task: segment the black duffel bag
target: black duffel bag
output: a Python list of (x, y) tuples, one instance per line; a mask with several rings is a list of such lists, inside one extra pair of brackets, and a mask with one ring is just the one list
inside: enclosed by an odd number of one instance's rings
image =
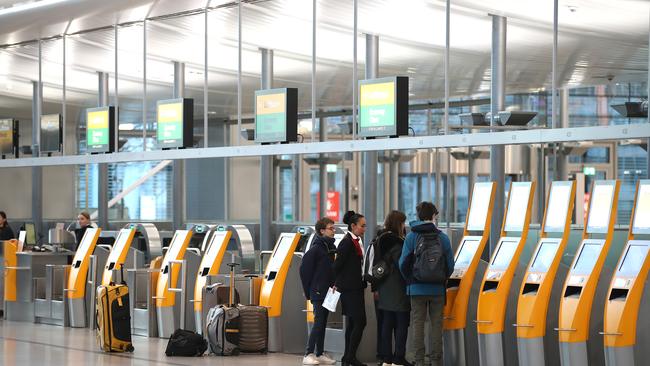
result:
[(181, 329), (177, 329), (170, 338), (166, 348), (165, 354), (168, 356), (185, 356), (189, 357), (202, 356), (207, 349), (207, 341), (200, 335), (191, 331)]

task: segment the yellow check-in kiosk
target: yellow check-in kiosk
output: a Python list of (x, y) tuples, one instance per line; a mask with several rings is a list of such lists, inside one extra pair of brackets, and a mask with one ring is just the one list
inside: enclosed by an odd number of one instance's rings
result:
[[(128, 228), (124, 229), (121, 229), (113, 245), (107, 260), (103, 271), (101, 284), (105, 286), (109, 285), (112, 282), (117, 283), (117, 274), (121, 272), (124, 273), (124, 268), (131, 246), (131, 244), (134, 238), (136, 230), (133, 228)], [(121, 278), (121, 273), (120, 276), (119, 281), (126, 281), (126, 278)], [(137, 268), (137, 265), (133, 265), (133, 268)]]
[(548, 364), (555, 364), (551, 360), (559, 361), (556, 334), (552, 332), (546, 332), (547, 328), (556, 326), (558, 308), (555, 301), (548, 307), (552, 297), (558, 300), (566, 271), (560, 271), (560, 263), (566, 247), (569, 237), (576, 190), (576, 185), (574, 181), (556, 181), (551, 183), (546, 202), (546, 208), (540, 231), (540, 237), (529, 262), (518, 295), (516, 321), (513, 325), (516, 329), (517, 343), (517, 357), (520, 365), (544, 366)]
[[(512, 324), (516, 313), (517, 290), (511, 291), (513, 278), (518, 267), (520, 258), (528, 236), (531, 212), (535, 189), (535, 182), (513, 182), (510, 186), (505, 216), (503, 220), (500, 238), (488, 265), (479, 292), (476, 323), (477, 327), (480, 364), (494, 366), (504, 365), (506, 357), (511, 355), (517, 347), (513, 337), (507, 337), (504, 344), (506, 316)], [(510, 333), (510, 326), (507, 333)]]
[(67, 278), (67, 287), (65, 291), (68, 304), (70, 324), (71, 327), (87, 327), (88, 314), (87, 310), (91, 303), (86, 299), (86, 294), (94, 295), (94, 291), (87, 291), (88, 284), (87, 278), (97, 276), (91, 270), (89, 276), (90, 261), (90, 257), (93, 253), (99, 237), (101, 229), (97, 228), (88, 228), (85, 232), (81, 242), (76, 252), (71, 265), (69, 275)]
[[(3, 302), (9, 301), (14, 303), (17, 299), (17, 253), (22, 252), (23, 245), (21, 241), (13, 239), (9, 240), (3, 242), (4, 272), (4, 293)], [(3, 303), (3, 310), (5, 307)]]
[(193, 289), (196, 277), (192, 275), (188, 276), (198, 270), (201, 255), (198, 248), (188, 249), (192, 234), (192, 230), (177, 230), (172, 237), (170, 244), (162, 260), (154, 297), (158, 329), (158, 336), (162, 338), (169, 338), (176, 329), (195, 329), (193, 310), (192, 306), (187, 306), (188, 300), (187, 289)]
[(306, 318), (302, 310), (304, 305), (304, 298), (300, 281), (299, 272), (302, 256), (302, 252), (296, 252), (296, 248), (301, 237), (300, 233), (281, 233), (265, 269), (260, 292), (260, 306), (268, 307), (269, 323), (269, 352), (302, 353), (306, 340)]
[[(583, 365), (594, 364), (596, 360), (590, 361), (588, 343), (602, 341), (596, 333), (601, 330), (590, 326), (598, 323), (602, 316), (599, 311), (593, 312), (592, 308), (600, 274), (611, 245), (617, 208), (617, 200), (620, 184), (618, 180), (601, 180), (593, 183), (589, 204), (587, 220), (583, 233), (583, 239), (576, 253), (565, 282), (560, 301), (558, 326), (557, 330), (560, 349), (560, 358), (562, 365)], [(590, 343), (591, 352), (602, 358), (602, 351), (593, 349), (597, 346)], [(592, 338), (589, 333), (595, 333)]]
[[(466, 338), (476, 338), (476, 332), (466, 337), (467, 318), (476, 319), (476, 309), (468, 309), (469, 305), (477, 303), (478, 290), (472, 291), (479, 288), (482, 274), (476, 275), (479, 270), (479, 264), (482, 253), (489, 238), (489, 233), (496, 186), (495, 182), (480, 182), (474, 184), (466, 220), (463, 237), (456, 251), (454, 271), (447, 282), (446, 297), (446, 302), (443, 312), (443, 333), (445, 349), (444, 355), (445, 364), (456, 365), (474, 365), (479, 362), (474, 351), (466, 354)], [(468, 344), (476, 344), (476, 340), (472, 339)], [(469, 330), (475, 332), (474, 328)]]
[(605, 304), (603, 337), (605, 362), (607, 366), (641, 365), (649, 361), (650, 331), (646, 325), (650, 324), (650, 316), (647, 312), (650, 306), (648, 297), (646, 280), (650, 269), (650, 260), (648, 254), (650, 247), (650, 180), (642, 180), (637, 182), (635, 200), (628, 233), (628, 239), (611, 280), (609, 289)]

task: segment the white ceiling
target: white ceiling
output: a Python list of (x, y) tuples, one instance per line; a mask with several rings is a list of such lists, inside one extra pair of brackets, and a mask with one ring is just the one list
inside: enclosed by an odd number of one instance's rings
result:
[[(484, 95), (489, 92), (491, 27), (490, 13), (508, 16), (507, 92), (519, 92), (551, 87), (552, 1), (526, 0), (453, 0), (450, 31), (451, 52), (450, 69), (451, 95), (456, 96)], [(563, 86), (594, 85), (608, 82), (647, 81), (649, 5), (648, 1), (560, 0), (559, 79)], [(411, 100), (442, 99), (444, 89), (443, 58), (445, 39), (445, 1), (359, 0), (358, 77), (363, 78), (364, 32), (380, 35), (380, 75), (407, 75), (411, 77)], [(252, 113), (252, 92), (259, 87), (260, 47), (274, 49), (275, 86), (299, 87), (300, 109), (307, 110), (311, 107), (311, 69), (312, 15), (311, 0), (264, 0), (243, 3), (243, 113)], [(0, 10), (0, 44), (9, 44), (62, 34), (69, 25), (68, 33), (140, 20), (205, 7), (206, 1), (138, 0), (42, 0)], [(173, 78), (172, 60), (186, 62), (187, 95), (194, 97), (198, 112), (203, 105), (204, 15), (196, 15), (147, 22), (148, 49), (147, 72), (149, 111), (152, 115), (155, 100), (170, 97)], [(316, 102), (318, 107), (346, 107), (352, 103), (353, 9), (351, 0), (318, 0)], [(217, 8), (209, 13), (209, 110), (217, 115), (234, 115), (237, 111), (237, 9), (234, 2), (212, 0), (210, 5)], [(97, 71), (115, 72), (114, 30), (108, 29), (67, 37), (67, 102), (80, 107), (94, 106), (97, 99)], [(142, 114), (143, 26), (138, 24), (118, 29), (118, 89), (123, 112), (131, 112), (130, 118), (137, 122)], [(30, 81), (38, 78), (38, 46), (31, 43), (0, 50), (0, 96), (31, 99), (32, 89)], [(43, 41), (44, 100), (56, 104), (62, 101), (62, 40)], [(17, 112), (15, 106), (0, 103), (0, 116)], [(17, 2), (0, 0), (0, 8)], [(114, 81), (110, 81), (111, 96), (114, 92)]]

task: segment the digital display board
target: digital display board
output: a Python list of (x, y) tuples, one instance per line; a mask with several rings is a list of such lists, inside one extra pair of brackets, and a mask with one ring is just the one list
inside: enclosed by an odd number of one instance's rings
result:
[(590, 200), (587, 229), (587, 233), (607, 233), (609, 225), (615, 190), (615, 181), (597, 181), (594, 185), (593, 191), (590, 196)]
[(87, 123), (86, 134), (87, 140), (87, 152), (92, 153), (109, 153), (114, 151), (115, 139), (115, 109), (112, 105), (107, 107), (91, 108), (86, 111)]
[(157, 144), (159, 148), (167, 149), (168, 148), (188, 148), (193, 146), (193, 99), (189, 98), (179, 98), (181, 99), (162, 100), (157, 102)]
[(528, 211), (528, 205), (530, 197), (532, 184), (531, 182), (513, 182), (510, 190), (507, 210), (506, 220), (504, 228), (505, 232), (519, 232), (523, 231)]
[(634, 215), (632, 231), (635, 234), (650, 234), (650, 180), (640, 180), (636, 201), (636, 205), (634, 209)]
[(480, 183), (475, 183), (470, 204), (469, 215), (467, 222), (467, 230), (472, 231), (481, 231), (485, 230), (486, 222), (491, 201), (493, 184), (492, 182), (482, 182)]
[(298, 99), (297, 88), (282, 88), (278, 89), (273, 89), (259, 90), (255, 92), (255, 130), (254, 141), (258, 143), (277, 143), (297, 141), (297, 111)]
[(480, 241), (476, 240), (465, 240), (462, 245), (455, 259), (455, 267), (459, 268), (464, 267), (468, 267), (470, 264), (478, 248)]
[(509, 265), (517, 249), (518, 242), (516, 241), (503, 240), (500, 245), (498, 250), (493, 259), (491, 266), (493, 268), (507, 268)]
[(573, 268), (572, 273), (586, 274), (590, 274), (597, 260), (601, 250), (601, 245), (594, 243), (584, 243), (575, 263)]
[(530, 272), (547, 272), (552, 264), (554, 258), (559, 247), (559, 243), (553, 242), (540, 242), (539, 248), (537, 252), (530, 268)]
[(546, 214), (544, 226), (544, 232), (564, 232), (571, 198), (573, 183), (567, 181), (559, 182), (552, 182), (549, 197), (549, 201), (546, 210)]
[(391, 77), (377, 79), (363, 80), (359, 81), (359, 117), (358, 134), (362, 137), (396, 137), (408, 134), (408, 77)]
[(638, 274), (645, 261), (648, 251), (648, 245), (642, 244), (629, 244), (626, 252), (622, 262), (618, 271), (623, 274), (634, 275)]
[(44, 153), (59, 152), (61, 151), (62, 137), (62, 122), (60, 114), (41, 115), (40, 138), (40, 152)]
[(11, 119), (0, 119), (0, 155), (13, 155), (16, 153), (17, 141), (17, 124), (15, 120)]

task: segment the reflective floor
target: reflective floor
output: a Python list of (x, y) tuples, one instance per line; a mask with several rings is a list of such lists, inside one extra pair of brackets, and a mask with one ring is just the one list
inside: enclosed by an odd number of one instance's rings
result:
[(139, 337), (134, 337), (133, 342), (135, 349), (134, 354), (108, 354), (99, 350), (96, 343), (94, 331), (87, 329), (76, 329), (45, 325), (17, 322), (11, 322), (0, 320), (0, 365), (84, 365), (187, 365), (270, 366), (301, 365), (302, 357), (297, 355), (276, 354), (260, 355), (243, 355), (236, 357), (228, 357), (206, 356), (198, 358), (166, 357), (164, 351), (167, 343), (166, 339)]

